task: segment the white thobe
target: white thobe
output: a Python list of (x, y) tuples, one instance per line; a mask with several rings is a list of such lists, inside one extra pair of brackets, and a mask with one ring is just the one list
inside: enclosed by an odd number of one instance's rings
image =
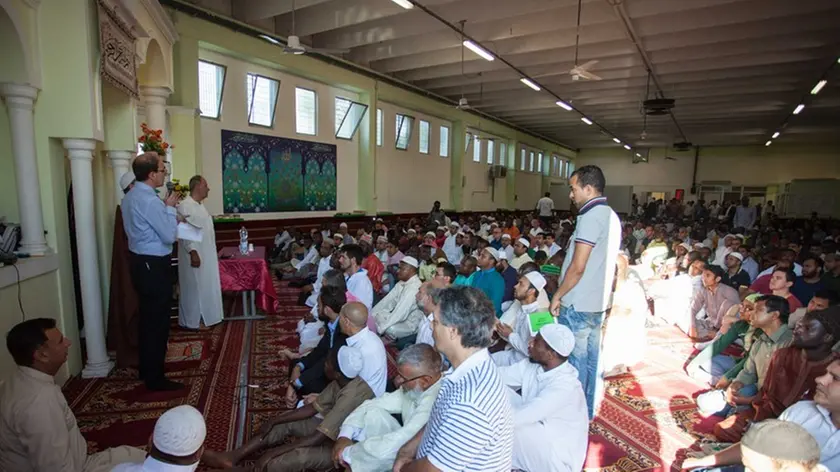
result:
[[(198, 329), (202, 320), (206, 326), (215, 325), (222, 321), (223, 312), (222, 297), (213, 219), (205, 207), (188, 196), (177, 207), (178, 213), (186, 218), (188, 223), (202, 230), (202, 241), (179, 240), (178, 249), (178, 269), (180, 290), (179, 301), (179, 325), (187, 328)], [(199, 268), (191, 267), (189, 253), (193, 250), (197, 252), (201, 261)]]
[(292, 259), (291, 263), (294, 268), (299, 269), (309, 264), (315, 264), (319, 257), (319, 253), (313, 244), (307, 251), (303, 258), (299, 261), (296, 259)]
[(514, 250), (512, 245), (505, 246), (503, 246), (498, 250), (503, 251), (506, 253), (507, 259), (509, 262), (513, 260), (515, 256), (514, 254)]
[(346, 275), (346, 284), (347, 290), (366, 306), (369, 311), (372, 309), (373, 301), (373, 288), (365, 269), (360, 269), (347, 279)]
[[(499, 370), (503, 382), (510, 387), (509, 395), (513, 409), (514, 431), (513, 468), (529, 472), (574, 472), (582, 470), (587, 451), (589, 424), (586, 400), (575, 368), (568, 361), (546, 372), (540, 365), (525, 360)], [(521, 397), (512, 389), (521, 388)], [(552, 445), (548, 448), (545, 442), (549, 437)]]
[(506, 340), (508, 343), (504, 351), (494, 353), (490, 356), (498, 366), (506, 366), (511, 365), (529, 357), (528, 347), (531, 337), (530, 321), (528, 315), (535, 312), (539, 309), (539, 302), (536, 301), (530, 304), (522, 305), (514, 302), (505, 314), (506, 315), (512, 310), (516, 310), (516, 321), (512, 327), (513, 331)]
[(533, 262), (532, 258), (526, 252), (519, 256), (515, 257), (509, 262), (511, 266), (518, 271), (522, 265), (529, 262)]
[(450, 264), (459, 265), (464, 255), (462, 247), (457, 245), (456, 241), (457, 237), (456, 235), (451, 235), (446, 238), (442, 248)]
[(376, 251), (375, 254), (377, 258), (381, 261), (383, 265), (387, 268), (389, 259), (390, 257), (388, 254), (387, 250), (383, 250), (381, 251)]
[(561, 247), (555, 243), (554, 243), (550, 246), (549, 247), (548, 254), (549, 258), (554, 256), (555, 254), (561, 250)]
[(395, 286), (373, 309), (371, 313), (376, 323), (378, 334), (387, 335), (395, 339), (406, 337), (416, 333), (419, 325), (424, 316), (422, 310), (417, 307), (416, 296), (422, 283), (416, 274), (407, 281), (400, 281)]
[(431, 323), (433, 319), (434, 315), (433, 313), (425, 316), (418, 326), (417, 335), (416, 339), (415, 344), (427, 344), (435, 348), (435, 343), (432, 330)]
[(387, 354), (382, 340), (374, 333), (366, 327), (354, 335), (347, 338), (347, 345), (358, 349), (361, 351), (364, 362), (359, 375), (368, 385), (376, 397), (378, 397), (385, 393), (387, 378)]
[(305, 303), (308, 307), (316, 307), (318, 297), (323, 283), (323, 276), (331, 267), (331, 256), (325, 258), (321, 258), (318, 264), (318, 268), (316, 276), (316, 280), (313, 286), (313, 291), (307, 299)]
[[(398, 450), (422, 428), (426, 425), (442, 383), (440, 379), (415, 399), (405, 393), (401, 388), (377, 398), (366, 401), (349, 415), (342, 425), (339, 435), (359, 442), (343, 450), (342, 458), (351, 465), (353, 472), (377, 472), (390, 470), (396, 457)], [(395, 413), (401, 415), (402, 425), (394, 417)]]

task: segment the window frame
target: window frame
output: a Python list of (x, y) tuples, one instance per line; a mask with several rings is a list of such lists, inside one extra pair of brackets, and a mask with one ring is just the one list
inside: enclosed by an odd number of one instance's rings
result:
[[(354, 138), (356, 133), (368, 110), (368, 105), (345, 97), (335, 96), (334, 99), (334, 116), (335, 114), (335, 106), (339, 100), (343, 100), (349, 102), (350, 104), (345, 115), (340, 123), (337, 123), (336, 129), (334, 135), (335, 139), (339, 139), (348, 141), (352, 141)], [(364, 108), (360, 115), (358, 120), (352, 130), (350, 137), (343, 137), (338, 135), (344, 122), (350, 114), (354, 106), (356, 105), (364, 107)], [(317, 105), (317, 99), (316, 101), (316, 107)]]
[[(395, 126), (397, 121), (401, 116), (403, 119), (399, 126), (395, 127), (395, 149), (402, 151), (408, 151), (410, 147), (411, 140), (413, 133), (413, 123), (417, 119), (413, 116), (401, 113), (395, 113)], [(410, 118), (410, 125), (408, 129), (408, 134), (404, 148), (399, 147), (400, 134), (400, 130), (401, 130), (406, 118)]]
[[(279, 93), (281, 85), (281, 81), (276, 79), (259, 74), (247, 72), (246, 75), (246, 105), (248, 105), (248, 92), (247, 88), (249, 79), (251, 76), (255, 78), (254, 83), (254, 90), (250, 92), (252, 99), (247, 111), (246, 116), (249, 126), (253, 126), (272, 129), (276, 118), (276, 107), (279, 100)], [(268, 80), (270, 82), (275, 82), (277, 85), (276, 92), (273, 98), (274, 103), (271, 107), (270, 124), (266, 125), (259, 123), (252, 122), (252, 116), (254, 100), (254, 93), (256, 90), (257, 83), (260, 78)]]
[[(309, 136), (318, 136), (318, 92), (312, 89), (295, 85), (295, 102), (294, 106), (295, 114), (295, 133), (300, 135)], [(299, 131), (298, 114), (298, 100), (297, 91), (300, 90), (306, 91), (312, 93), (314, 97), (313, 116), (314, 125), (312, 134)]]
[[(222, 64), (216, 63), (212, 61), (201, 59), (197, 60), (201, 64), (201, 62), (218, 67), (222, 68), (222, 79), (221, 90), (219, 93), (219, 98), (215, 117), (203, 114), (200, 108), (200, 93), (201, 87), (199, 78), (199, 116), (203, 118), (221, 121), (221, 116), (223, 104), (225, 87), (227, 78), (227, 66)], [(200, 64), (196, 67), (200, 69)]]
[[(431, 135), (431, 123), (426, 120), (420, 119), (418, 126), (418, 150), (420, 154), (430, 155)], [(426, 149), (424, 153), (422, 146), (423, 138), (423, 126), (425, 122), (426, 128)]]
[[(441, 158), (449, 158), (450, 154), (451, 144), (451, 140), (450, 138), (451, 134), (451, 130), (449, 126), (444, 125), (440, 125), (439, 134), (439, 153)], [(446, 129), (446, 145), (444, 149), (443, 142), (443, 129)], [(445, 154), (440, 152), (445, 149)]]

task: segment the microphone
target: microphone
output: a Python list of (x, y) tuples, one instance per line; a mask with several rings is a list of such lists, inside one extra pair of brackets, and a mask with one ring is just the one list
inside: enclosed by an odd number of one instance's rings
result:
[(175, 185), (174, 184), (172, 181), (169, 181), (165, 183), (167, 190), (167, 198), (170, 194), (171, 195), (174, 190)]

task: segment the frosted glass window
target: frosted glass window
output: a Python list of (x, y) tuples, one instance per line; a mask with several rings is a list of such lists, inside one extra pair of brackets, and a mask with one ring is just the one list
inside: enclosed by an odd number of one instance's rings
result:
[(538, 173), (542, 173), (544, 156), (542, 152), (540, 152), (539, 154), (538, 152), (537, 167), (537, 171)]
[(449, 128), (445, 126), (440, 126), (440, 157), (449, 157), (449, 132), (450, 132)]
[(424, 120), (420, 120), (419, 127), (419, 152), (423, 154), (429, 154), (430, 129), (430, 123)]
[(340, 97), (336, 97), (335, 102), (335, 137), (342, 139), (351, 140), (355, 134), (362, 119), (367, 109), (367, 105)]
[(523, 147), (521, 150), (520, 163), (520, 169), (521, 171), (525, 171), (526, 167), (526, 151)]
[(201, 116), (209, 118), (218, 119), (220, 115), (226, 70), (224, 66), (204, 61), (199, 61), (198, 67), (199, 71), (199, 104)]
[(396, 114), (396, 135), (395, 148), (401, 150), (407, 150), (409, 146), (412, 133), (413, 124), (414, 118), (407, 115)]
[(481, 148), (479, 136), (475, 135), (473, 137), (473, 161), (476, 162), (481, 162)]
[(535, 155), (533, 151), (529, 152), (529, 170), (530, 172), (534, 172), (535, 168)]
[(383, 113), (382, 109), (378, 108), (376, 118), (376, 146), (382, 146), (383, 142)]
[(280, 84), (277, 80), (249, 73), (246, 77), (248, 117), (249, 124), (269, 127), (273, 126), (275, 115), (276, 103)]
[(296, 131), (298, 134), (311, 135), (313, 136), (317, 134), (317, 100), (316, 93), (311, 90), (297, 87), (295, 91), (295, 105)]
[(487, 163), (492, 165), (493, 163), (494, 165), (494, 158), (495, 142), (492, 140), (488, 140), (487, 143)]
[(499, 152), (499, 164), (505, 166), (507, 160), (506, 145), (505, 141), (500, 143)]

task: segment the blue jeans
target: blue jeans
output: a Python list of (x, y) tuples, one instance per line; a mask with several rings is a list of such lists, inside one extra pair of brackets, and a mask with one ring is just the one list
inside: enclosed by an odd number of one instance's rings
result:
[(603, 398), (604, 391), (603, 368), (600, 359), (601, 328), (604, 316), (604, 312), (581, 312), (575, 311), (574, 306), (562, 306), (559, 315), (559, 322), (569, 328), (575, 336), (575, 346), (568, 360), (578, 370), (579, 378), (586, 396), (589, 418), (593, 418)]
[[(701, 354), (694, 358), (688, 365), (686, 369), (689, 375), (696, 380), (708, 383), (713, 386), (717, 383), (720, 378), (736, 364), (736, 360), (729, 356), (719, 354), (710, 358), (704, 356), (705, 352), (701, 352)], [(706, 349), (710, 349), (713, 347), (708, 345)]]

